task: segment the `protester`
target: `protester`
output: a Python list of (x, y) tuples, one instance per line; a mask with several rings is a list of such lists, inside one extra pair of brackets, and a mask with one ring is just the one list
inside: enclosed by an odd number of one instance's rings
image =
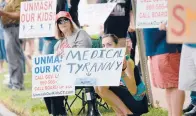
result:
[(121, 47), (125, 47), (127, 32), (130, 25), (132, 25), (131, 15), (130, 14), (132, 9), (131, 0), (97, 0), (97, 3), (117, 3), (116, 7), (114, 9), (110, 15), (107, 19), (104, 24), (104, 30), (103, 30), (105, 34), (109, 34), (111, 33), (116, 35), (119, 39), (119, 44)]
[(192, 91), (190, 96), (191, 98), (191, 102), (188, 107), (183, 110), (185, 116), (196, 116), (196, 92), (194, 91)]
[(24, 78), (23, 73), (23, 65), (24, 55), (22, 50), (20, 41), (18, 37), (19, 37), (19, 27), (20, 9), (20, 2), (21, 4), (22, 0), (8, 0), (10, 1), (6, 1), (5, 8), (4, 6), (3, 10), (0, 10), (0, 14), (2, 21), (4, 31), (5, 45), (7, 56), (9, 71), (10, 77), (10, 81), (8, 87), (11, 89), (18, 90), (22, 90), (24, 89), (23, 82)]
[(41, 55), (43, 51), (43, 38), (39, 38), (39, 54)]
[(196, 60), (195, 61), (196, 55), (196, 44), (190, 44), (186, 43), (188, 44), (183, 44), (181, 56), (180, 66), (179, 85), (179, 89), (186, 90), (194, 90), (191, 93), (191, 103), (188, 108), (184, 110), (185, 116), (196, 116), (196, 91), (195, 93), (196, 87), (195, 81), (196, 77)]
[[(96, 92), (109, 104), (110, 104), (113, 109), (116, 113), (117, 116), (122, 116), (120, 115), (127, 116), (125, 115), (134, 116), (139, 116), (143, 114), (148, 112), (148, 104), (146, 94), (146, 90), (145, 86), (140, 77), (138, 70), (135, 66), (133, 61), (128, 54), (126, 56), (123, 63), (122, 76), (121, 78), (123, 85), (117, 86), (119, 87), (96, 87)], [(118, 47), (118, 37), (112, 34), (107, 34), (102, 37), (102, 44), (103, 48), (114, 48)]]
[(34, 44), (34, 38), (29, 38), (27, 41), (26, 39), (24, 45), (25, 43), (25, 50), (24, 48), (25, 52), (25, 57), (26, 61), (25, 59), (27, 66), (27, 70), (28, 72), (32, 72), (31, 68), (32, 70), (32, 59), (34, 52), (35, 47)]
[[(90, 36), (83, 30), (78, 28), (74, 22), (73, 21), (69, 13), (64, 11), (62, 11), (57, 14), (57, 20), (56, 18), (57, 24), (57, 34), (56, 38), (59, 40), (57, 44), (55, 46), (55, 50), (58, 56), (59, 55), (63, 55), (63, 49), (66, 48), (91, 48), (92, 46), (92, 44)], [(87, 95), (87, 97), (88, 111), (87, 116), (99, 116), (100, 114), (98, 110), (97, 111), (96, 102), (96, 98), (94, 94), (94, 89), (91, 87), (86, 87), (86, 94), (90, 93), (90, 96)]]
[(3, 66), (4, 62), (6, 59), (6, 55), (4, 42), (3, 31), (2, 27), (0, 30), (0, 74), (5, 72), (5, 70)]
[(152, 29), (145, 29), (143, 30), (145, 43), (146, 53), (147, 56), (149, 56), (150, 65), (152, 81), (153, 81), (153, 85), (157, 88), (165, 89), (166, 91), (166, 99), (168, 106), (168, 115), (171, 116), (181, 116), (182, 114), (182, 109), (184, 101), (185, 94), (184, 91), (178, 90), (179, 71), (180, 61), (181, 45), (177, 44), (168, 44), (166, 41), (166, 24), (162, 24), (160, 27), (160, 30), (156, 28)]
[(4, 46), (5, 42), (4, 44), (4, 38), (2, 26), (1, 21), (0, 23), (0, 74), (5, 72), (5, 69), (3, 68), (3, 64), (6, 59), (5, 44)]
[[(50, 114), (54, 115), (52, 116), (61, 115), (66, 116), (67, 114), (65, 108), (64, 102), (65, 98), (64, 96), (59, 96), (55, 97), (45, 97), (44, 100), (49, 113)], [(43, 37), (45, 38), (41, 38), (39, 39), (43, 39), (43, 44), (42, 53), (43, 55), (50, 54), (54, 54), (54, 47), (57, 42), (58, 41), (54, 38), (56, 37)], [(57, 0), (57, 4), (56, 13), (61, 12), (59, 11), (64, 11), (64, 10), (68, 11), (69, 9), (67, 0)]]

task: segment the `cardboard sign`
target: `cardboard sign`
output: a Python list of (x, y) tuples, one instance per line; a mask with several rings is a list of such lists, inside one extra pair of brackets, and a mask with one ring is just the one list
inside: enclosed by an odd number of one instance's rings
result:
[(86, 5), (83, 7), (78, 11), (79, 15), (79, 18), (78, 16), (81, 26), (87, 25), (91, 26), (92, 25), (100, 25), (104, 24), (104, 23), (116, 5), (116, 3), (104, 3), (100, 4), (92, 4)]
[(168, 40), (166, 40), (170, 43), (196, 43), (196, 35), (195, 31), (196, 23), (196, 6), (195, 8), (196, 1), (194, 0), (188, 0), (190, 1), (182, 0), (170, 0), (168, 3), (169, 8), (169, 12), (168, 29)]
[(119, 86), (121, 75), (123, 63), (123, 61), (125, 53), (125, 48), (112, 48), (108, 49), (100, 48), (83, 48), (77, 49), (71, 48), (67, 49), (66, 47), (65, 52), (61, 66), (62, 66), (59, 75), (60, 73), (59, 79), (62, 81), (57, 81), (61, 84), (67, 85), (68, 84), (73, 84), (76, 86)]
[(31, 1), (23, 2), (21, 3), (20, 20), (20, 29), (19, 38), (23, 39), (24, 38), (29, 38), (46, 37), (50, 37), (55, 36), (55, 26), (56, 8), (56, 0), (41, 0), (37, 1)]
[(168, 19), (168, 8), (167, 3), (168, 5), (167, 1), (169, 0), (137, 0), (137, 5), (136, 9), (137, 7), (136, 14), (136, 28), (158, 28), (162, 22), (166, 22)]
[(54, 55), (44, 55), (42, 56), (38, 56), (34, 57), (32, 62), (33, 66), (32, 75), (32, 98), (48, 97), (57, 96), (74, 95), (75, 93), (75, 87), (69, 84), (69, 85), (58, 84), (58, 82), (56, 82), (61, 80), (58, 80), (60, 68), (61, 67), (60, 62), (61, 64), (62, 60), (61, 58)]

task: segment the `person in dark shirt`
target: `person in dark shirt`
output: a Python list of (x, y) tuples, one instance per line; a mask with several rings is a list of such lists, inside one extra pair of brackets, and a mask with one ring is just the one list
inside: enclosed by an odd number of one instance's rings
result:
[(68, 1), (66, 0), (57, 0), (57, 7), (56, 11), (57, 13), (61, 11), (69, 11), (70, 14), (73, 20), (78, 27), (80, 27), (79, 21), (78, 18), (78, 7), (80, 0), (70, 0), (70, 5), (71, 5), (69, 8)]
[(97, 0), (97, 3), (117, 3), (116, 7), (114, 9), (106, 21), (105, 20), (104, 27), (104, 32), (105, 34), (109, 34), (111, 33), (116, 35), (119, 39), (119, 46), (121, 47), (125, 47), (127, 32), (130, 24), (132, 23), (130, 19), (131, 19), (131, 15), (130, 14), (132, 10), (132, 7), (131, 0)]

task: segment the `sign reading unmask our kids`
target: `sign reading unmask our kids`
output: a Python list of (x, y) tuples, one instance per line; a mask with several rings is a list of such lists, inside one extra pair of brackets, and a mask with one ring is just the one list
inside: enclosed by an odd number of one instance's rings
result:
[(76, 49), (70, 48), (66, 48), (64, 54), (62, 61), (60, 72), (59, 80), (59, 84), (70, 85), (74, 84), (76, 86), (119, 86), (121, 75), (123, 63), (123, 61), (125, 53), (125, 48), (106, 48), (108, 49), (102, 48), (91, 48), (93, 49), (85, 48)]
[(33, 62), (32, 79), (32, 97), (35, 98), (45, 97), (58, 96), (73, 95), (75, 92), (75, 87), (71, 85), (67, 85), (67, 86), (63, 84), (60, 84), (56, 81), (58, 81), (59, 73), (61, 65), (59, 64), (63, 61), (62, 60), (61, 58), (54, 55), (44, 55), (40, 56), (37, 56), (33, 58)]
[(46, 37), (50, 37), (55, 35), (55, 25), (56, 7), (56, 0), (39, 0), (35, 1), (29, 1), (23, 2), (21, 3), (20, 22), (20, 31), (19, 36), (21, 39), (23, 38), (27, 38)]

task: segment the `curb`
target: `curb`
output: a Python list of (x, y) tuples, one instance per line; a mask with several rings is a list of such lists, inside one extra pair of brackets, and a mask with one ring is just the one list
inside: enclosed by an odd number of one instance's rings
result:
[(0, 116), (17, 116), (17, 115), (9, 111), (4, 105), (0, 104)]

